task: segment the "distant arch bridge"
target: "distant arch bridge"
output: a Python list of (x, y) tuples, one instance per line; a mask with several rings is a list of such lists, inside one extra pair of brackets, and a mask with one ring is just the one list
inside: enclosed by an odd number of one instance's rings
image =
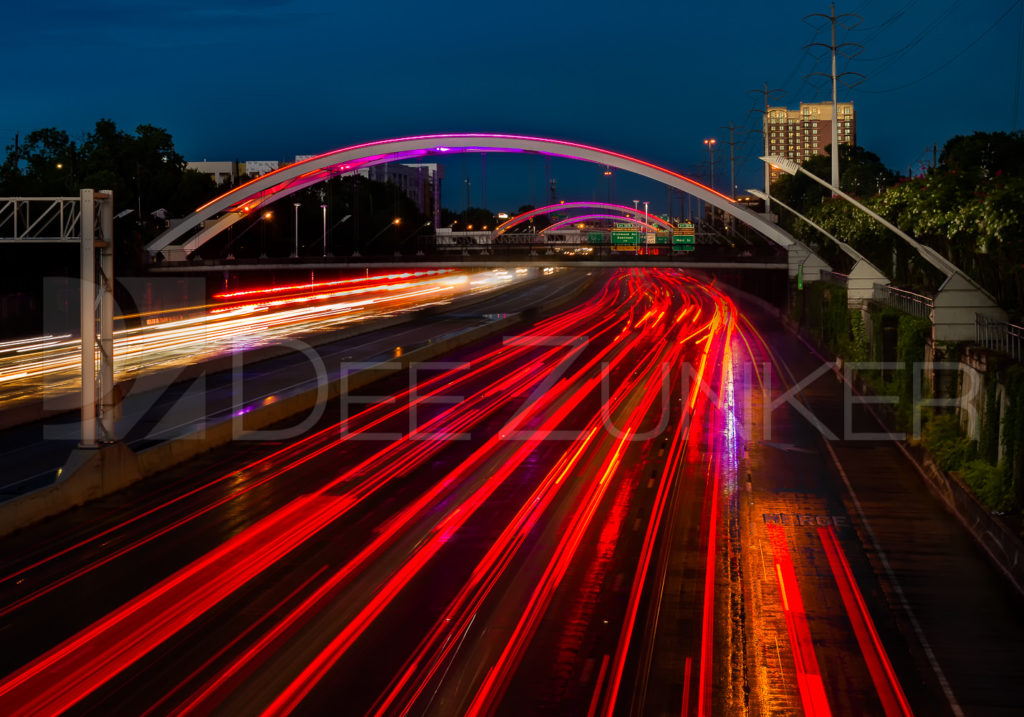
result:
[[(619, 219), (623, 221), (639, 222), (650, 227), (649, 231), (655, 231), (651, 224), (659, 224), (663, 229), (672, 230), (671, 223), (659, 217), (635, 208), (611, 203), (599, 202), (563, 202), (532, 209), (510, 218), (495, 228), (491, 236), (492, 241), (517, 226), (538, 216), (569, 212), (570, 214), (593, 210), (599, 210), (602, 216)], [(572, 216), (569, 220), (579, 220), (583, 216)], [(613, 217), (609, 212), (616, 212), (621, 216)]]

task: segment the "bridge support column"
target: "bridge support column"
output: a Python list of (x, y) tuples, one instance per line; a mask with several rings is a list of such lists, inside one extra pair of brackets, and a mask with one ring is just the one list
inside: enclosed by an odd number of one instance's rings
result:
[(933, 341), (937, 343), (948, 342), (973, 342), (977, 340), (977, 315), (981, 315), (993, 321), (1004, 322), (1008, 320), (1007, 313), (997, 305), (993, 299), (978, 288), (976, 284), (957, 271), (952, 274), (944, 281), (935, 297), (932, 316), (933, 324)]
[(831, 271), (831, 267), (804, 245), (795, 241), (787, 247), (788, 257), (788, 269), (790, 278), (795, 278), (802, 270), (803, 280), (806, 282), (819, 281), (822, 271)]
[(847, 286), (848, 308), (861, 308), (869, 301), (873, 299), (875, 284), (886, 285), (890, 284), (890, 280), (869, 263), (863, 260), (858, 260), (848, 275)]

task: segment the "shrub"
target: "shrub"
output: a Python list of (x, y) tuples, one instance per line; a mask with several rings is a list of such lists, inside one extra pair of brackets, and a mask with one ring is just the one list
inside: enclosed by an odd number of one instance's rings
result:
[(939, 414), (931, 417), (923, 429), (923, 441), (926, 448), (941, 469), (948, 471), (957, 470), (973, 458), (974, 450), (973, 441), (961, 435), (958, 419), (953, 414)]
[(981, 502), (991, 510), (1005, 511), (1012, 506), (1012, 498), (1010, 490), (1010, 484), (1006, 476), (1006, 471), (1003, 466), (994, 466), (984, 460), (976, 459), (968, 462), (961, 467), (958, 474), (977, 496)]

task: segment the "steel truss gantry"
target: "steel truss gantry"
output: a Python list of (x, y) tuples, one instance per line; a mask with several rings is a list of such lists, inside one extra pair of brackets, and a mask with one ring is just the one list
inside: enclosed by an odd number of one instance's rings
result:
[(81, 448), (96, 448), (101, 443), (115, 442), (115, 403), (113, 357), (113, 196), (110, 190), (81, 189), (79, 197), (0, 198), (0, 243), (80, 243), (81, 274), (80, 291), (81, 364)]
[(81, 214), (81, 204), (80, 197), (11, 197), (0, 199), (0, 243), (24, 243), (30, 241), (34, 243), (73, 243), (79, 241), (78, 230)]

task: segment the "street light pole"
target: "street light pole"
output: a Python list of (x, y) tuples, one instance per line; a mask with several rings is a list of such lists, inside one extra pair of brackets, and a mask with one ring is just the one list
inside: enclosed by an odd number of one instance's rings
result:
[(301, 205), (298, 201), (293, 204), (294, 208), (294, 238), (295, 246), (294, 255), (297, 259), (299, 255), (298, 234), (298, 210)]
[(715, 185), (714, 174), (714, 148), (717, 140), (713, 138), (703, 140), (703, 143), (707, 146), (709, 155), (710, 175), (710, 186), (713, 190)]
[[(646, 228), (650, 226), (649, 217), (649, 210), (648, 212), (649, 205), (649, 201), (644, 201), (645, 211), (645, 236), (646, 234)], [(646, 235), (644, 244), (646, 248), (646, 246)]]
[(327, 204), (320, 204), (323, 216), (323, 257), (326, 258), (327, 254), (326, 240), (327, 230), (327, 219), (326, 215), (327, 211)]
[[(639, 213), (638, 212), (638, 207), (640, 200), (635, 199), (633, 200), (635, 212)], [(635, 252), (639, 254), (639, 241), (637, 241), (635, 247)], [(639, 228), (637, 231), (637, 236), (639, 236)]]
[(262, 215), (261, 234), (261, 252), (260, 259), (266, 259), (267, 257), (265, 242), (266, 222), (272, 218), (273, 214), (272, 212), (268, 210)]
[[(397, 227), (401, 222), (400, 217), (396, 217), (372, 237), (364, 246), (365, 249), (367, 247), (391, 227)], [(352, 256), (359, 256), (358, 248), (357, 250)]]

